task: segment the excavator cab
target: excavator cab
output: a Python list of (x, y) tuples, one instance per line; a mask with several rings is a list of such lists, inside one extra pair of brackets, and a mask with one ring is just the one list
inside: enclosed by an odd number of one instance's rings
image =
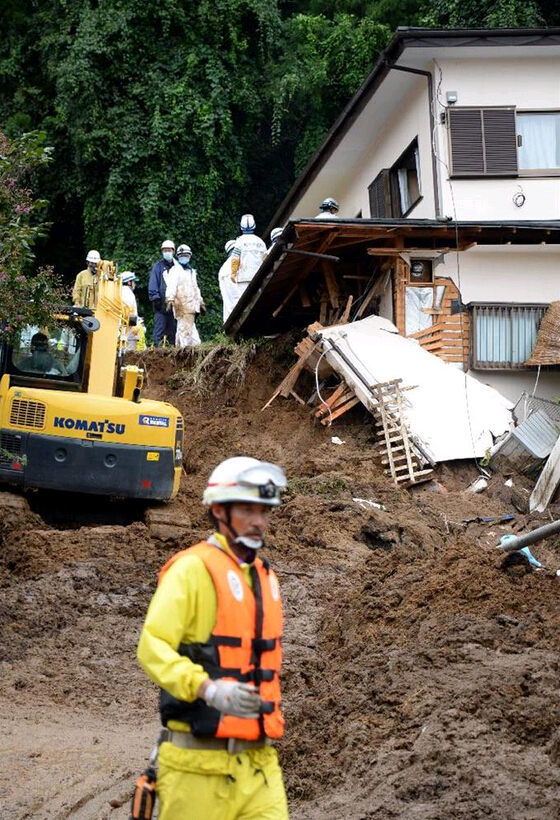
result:
[(83, 389), (88, 336), (79, 322), (74, 322), (69, 318), (69, 322), (50, 328), (41, 328), (31, 325), (26, 326), (8, 343), (3, 344), (2, 373), (9, 373), (11, 385), (43, 387), (54, 389), (79, 391)]

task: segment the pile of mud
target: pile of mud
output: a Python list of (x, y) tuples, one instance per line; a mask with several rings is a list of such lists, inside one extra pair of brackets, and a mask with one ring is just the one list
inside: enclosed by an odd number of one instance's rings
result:
[[(189, 514), (182, 539), (161, 540), (141, 510), (134, 521), (99, 525), (102, 509), (88, 525), (65, 528), (17, 496), (0, 512), (0, 625), (1, 657), (0, 704), (43, 714), (63, 708), (98, 721), (149, 721), (155, 717), (156, 692), (135, 664), (135, 645), (160, 564), (181, 545), (198, 539), (209, 531), (200, 498), (208, 473), (225, 456), (246, 454), (283, 464), (290, 480), (284, 506), (274, 514), (267, 553), (281, 578), (286, 613), (284, 696), (288, 731), (280, 746), (293, 820), (436, 820), (492, 818), (496, 820), (556, 820), (560, 813), (560, 708), (558, 676), (560, 667), (559, 554), (552, 539), (532, 550), (548, 569), (528, 573), (524, 566), (505, 569), (496, 545), (507, 526), (474, 520), (513, 513), (518, 531), (537, 525), (526, 513), (529, 483), (515, 476), (513, 489), (497, 474), (483, 495), (464, 492), (478, 473), (474, 464), (442, 465), (433, 481), (410, 490), (396, 489), (382, 471), (370, 420), (363, 410), (353, 410), (328, 429), (313, 423), (307, 407), (283, 398), (261, 410), (286, 372), (286, 359), (271, 345), (247, 350), (234, 364), (225, 352), (216, 356), (205, 386), (191, 376), (201, 360), (177, 351), (153, 351), (141, 357), (147, 373), (146, 396), (170, 401), (182, 411), (185, 422), (184, 477), (176, 509)], [(30, 816), (29, 783), (19, 782), (14, 761), (8, 807), (13, 818)], [(127, 817), (122, 801), (90, 815), (83, 799), (79, 817)], [(345, 443), (332, 444), (334, 434)]]

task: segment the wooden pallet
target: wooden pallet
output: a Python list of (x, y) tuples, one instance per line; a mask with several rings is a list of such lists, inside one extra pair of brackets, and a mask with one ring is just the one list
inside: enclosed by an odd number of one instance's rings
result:
[(321, 421), (322, 425), (330, 425), (332, 421), (345, 413), (360, 401), (351, 389), (343, 381), (332, 393), (327, 399), (322, 399), (320, 404), (313, 412), (314, 417)]
[(403, 487), (429, 480), (433, 472), (431, 468), (424, 469), (422, 461), (414, 446), (404, 418), (403, 397), (403, 390), (400, 378), (391, 381), (372, 385), (370, 389), (376, 402), (372, 410), (380, 442), (379, 449), (382, 464), (386, 473), (391, 476), (396, 485)]

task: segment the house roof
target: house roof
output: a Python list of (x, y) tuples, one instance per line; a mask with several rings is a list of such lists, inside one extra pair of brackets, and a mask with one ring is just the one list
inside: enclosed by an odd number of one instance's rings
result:
[[(276, 211), (267, 229), (267, 233), (275, 226), (284, 224), (350, 128), (389, 75), (395, 87), (387, 91), (389, 100), (401, 98), (403, 85), (411, 75), (391, 71), (392, 66), (403, 65), (400, 61), (404, 53), (406, 63), (413, 66), (413, 72), (428, 69), (435, 50), (439, 56), (455, 56), (457, 49), (461, 49), (461, 56), (480, 54), (480, 47), (488, 49), (488, 56), (497, 56), (513, 47), (517, 49), (517, 54), (533, 54), (544, 47), (556, 47), (560, 54), (560, 28), (540, 29), (451, 29), (439, 30), (405, 27), (400, 27), (387, 46), (381, 53), (372, 71), (330, 129), (325, 139), (311, 158)], [(336, 195), (336, 180), (327, 178), (324, 185), (333, 185), (333, 190), (326, 191), (325, 195)]]
[(226, 334), (249, 336), (269, 335), (305, 326), (318, 318), (317, 297), (312, 296), (325, 281), (325, 265), (334, 283), (333, 288), (343, 290), (350, 280), (372, 280), (376, 274), (372, 272), (375, 258), (386, 258), (408, 252), (417, 258), (432, 257), (478, 245), (489, 246), (514, 245), (527, 246), (560, 245), (560, 220), (539, 222), (529, 221), (456, 222), (422, 219), (343, 219), (334, 217), (329, 220), (317, 219), (289, 220), (280, 238), (271, 250), (224, 325)]

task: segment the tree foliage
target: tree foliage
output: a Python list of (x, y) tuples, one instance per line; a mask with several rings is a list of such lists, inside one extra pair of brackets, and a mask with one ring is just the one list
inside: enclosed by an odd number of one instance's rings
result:
[(430, 4), (429, 9), (422, 22), (427, 26), (450, 28), (497, 28), (538, 27), (543, 25), (544, 20), (536, 0), (434, 0)]
[(37, 238), (44, 234), (49, 225), (40, 219), (46, 206), (46, 201), (35, 198), (29, 185), (35, 170), (50, 161), (51, 149), (45, 146), (45, 133), (28, 133), (15, 140), (10, 140), (0, 131), (0, 335), (11, 335), (28, 323), (45, 324), (52, 312), (65, 301), (59, 280), (50, 269), (41, 269), (33, 275), (28, 272), (34, 260), (33, 245)]

